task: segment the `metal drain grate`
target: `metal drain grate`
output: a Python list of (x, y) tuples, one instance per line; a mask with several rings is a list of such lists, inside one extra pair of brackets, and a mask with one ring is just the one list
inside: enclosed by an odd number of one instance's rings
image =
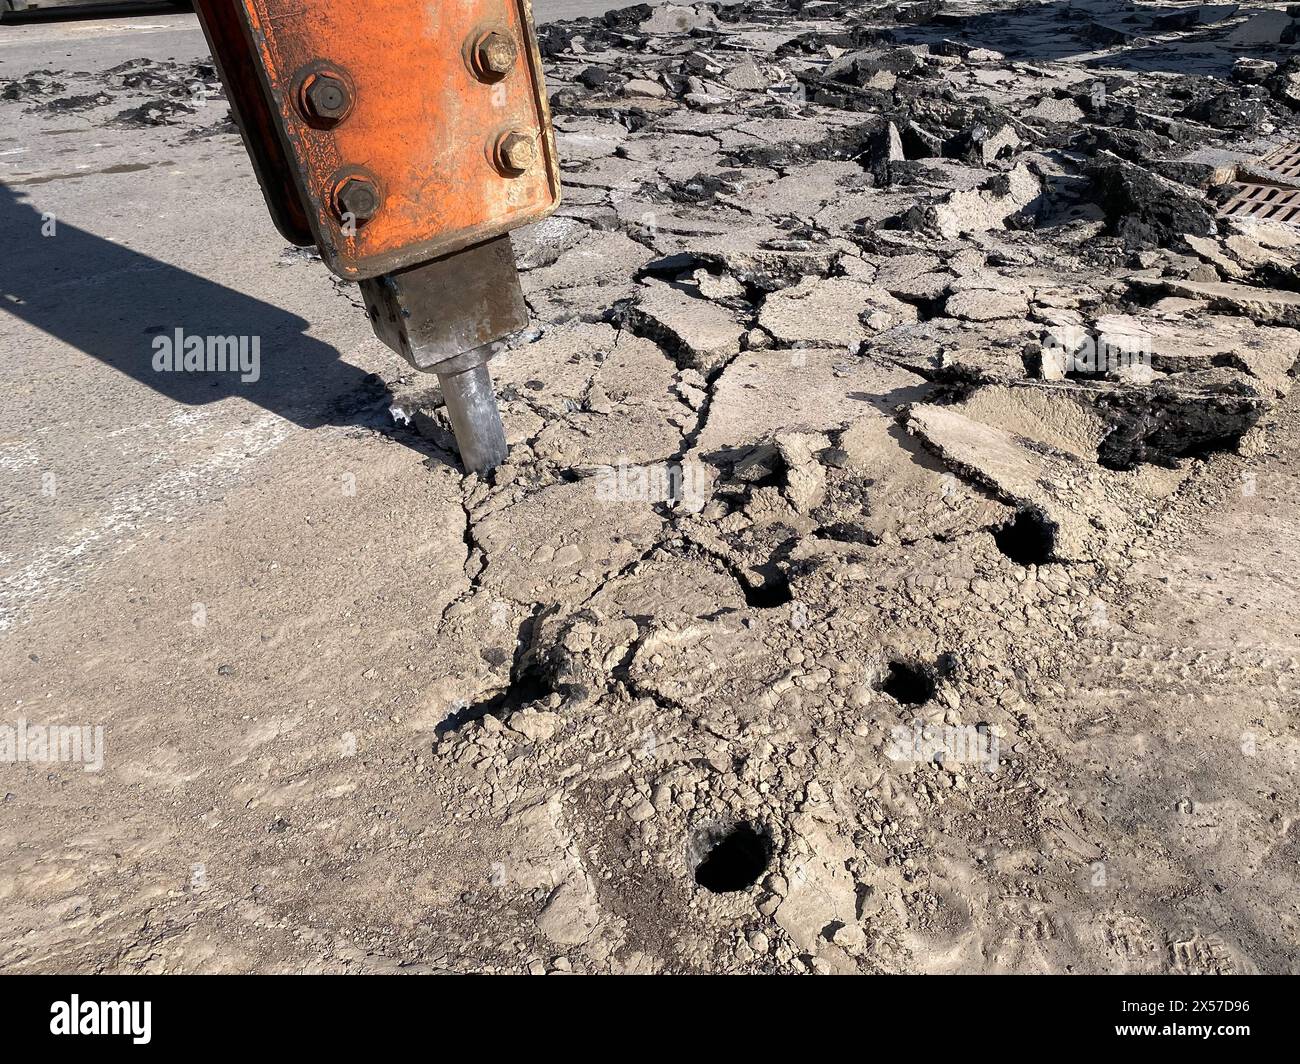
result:
[(1261, 157), (1256, 163), (1247, 163), (1240, 166), (1237, 180), (1230, 183), (1233, 195), (1220, 209), (1219, 214), (1225, 217), (1251, 217), (1286, 223), (1300, 224), (1300, 142), (1292, 142), (1278, 147)]
[(1233, 182), (1235, 194), (1220, 210), (1220, 216), (1252, 217), (1287, 223), (1297, 222), (1300, 218), (1300, 190), (1253, 183)]
[(1281, 146), (1260, 158), (1260, 165), (1266, 169), (1284, 178), (1300, 178), (1300, 142), (1293, 142)]

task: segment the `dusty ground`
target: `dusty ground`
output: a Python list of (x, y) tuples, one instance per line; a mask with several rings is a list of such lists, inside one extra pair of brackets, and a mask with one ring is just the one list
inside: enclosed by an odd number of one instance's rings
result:
[[(4, 319), (0, 676), (8, 720), (104, 727), (103, 771), (70, 764), (0, 763), (0, 967), (8, 971), (1291, 971), (1296, 969), (1299, 415), (1294, 396), (1300, 231), (1220, 214), (1227, 174), (1299, 134), (1300, 74), (1237, 61), (1287, 62), (1294, 37), (1285, 9), (1204, 12), (1194, 5), (1040, 5), (980, 18), (990, 5), (779, 3), (630, 13), (543, 29), (568, 195), (559, 216), (515, 239), (537, 325), (494, 364), (514, 451), (491, 484), (462, 477), (447, 447), (435, 383), (409, 375), (368, 336), (356, 293), (275, 239), (198, 49), (110, 72), (124, 58), (26, 78), (6, 100)], [(174, 327), (263, 337), (263, 380), (150, 373), (151, 337)], [(1090, 374), (1061, 362), (1062, 338), (1141, 338), (1143, 364)]]

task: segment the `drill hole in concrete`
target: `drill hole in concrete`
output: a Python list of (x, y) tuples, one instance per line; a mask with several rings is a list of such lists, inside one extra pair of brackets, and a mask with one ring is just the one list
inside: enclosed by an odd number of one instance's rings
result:
[(1043, 564), (1051, 561), (1054, 550), (1054, 527), (1040, 513), (1029, 509), (1019, 510), (1013, 519), (995, 530), (994, 537), (999, 550), (1011, 560), (1023, 566)]
[(756, 884), (768, 867), (772, 854), (771, 836), (758, 825), (743, 822), (727, 826), (712, 824), (699, 829), (691, 839), (688, 854), (696, 883), (707, 891), (717, 894), (741, 892)]
[(783, 576), (771, 580), (760, 586), (752, 586), (742, 582), (741, 589), (749, 607), (757, 609), (772, 609), (788, 604), (794, 600), (787, 580)]
[(921, 705), (929, 701), (934, 695), (936, 687), (934, 679), (926, 672), (906, 662), (900, 661), (889, 662), (888, 673), (881, 687), (881, 691), (904, 705)]

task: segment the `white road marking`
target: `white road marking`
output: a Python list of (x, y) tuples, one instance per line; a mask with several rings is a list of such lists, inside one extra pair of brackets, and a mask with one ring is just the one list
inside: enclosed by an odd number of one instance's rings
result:
[(250, 424), (226, 430), (224, 443), (211, 455), (192, 466), (171, 470), (148, 483), (113, 498), (107, 509), (86, 526), (34, 552), (22, 568), (0, 579), (0, 633), (13, 628), (37, 603), (66, 588), (80, 584), (97, 566), (97, 562), (133, 549), (132, 536), (146, 524), (171, 523), (187, 513), (193, 514), (219, 479), (228, 483), (234, 474), (279, 446), (295, 430), (292, 422), (267, 412)]

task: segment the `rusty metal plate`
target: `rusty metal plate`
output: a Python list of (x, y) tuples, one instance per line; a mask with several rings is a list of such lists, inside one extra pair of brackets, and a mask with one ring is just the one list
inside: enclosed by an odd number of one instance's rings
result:
[[(558, 206), (560, 189), (555, 147), (528, 0), (340, 0), (304, 5), (301, 0), (235, 0), (234, 17), (241, 22), (272, 121), (292, 169), (311, 232), (331, 270), (348, 279), (371, 277), (446, 255), (544, 217)], [(513, 45), (513, 61), (486, 64), (482, 43), (494, 31)], [(227, 70), (239, 80), (248, 72)]]

